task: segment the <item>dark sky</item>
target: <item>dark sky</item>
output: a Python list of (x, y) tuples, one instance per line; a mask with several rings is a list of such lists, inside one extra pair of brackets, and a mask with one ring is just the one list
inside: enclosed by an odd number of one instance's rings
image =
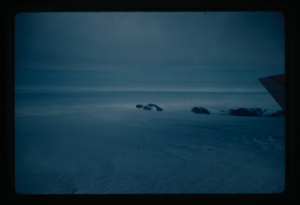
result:
[(99, 12), (64, 13), (58, 12), (20, 13), (15, 16), (15, 80), (16, 88), (36, 89), (53, 88), (60, 90), (106, 90), (165, 91), (266, 91), (264, 87), (259, 83), (258, 78), (284, 73), (285, 50), (284, 39), (284, 15), (279, 12)]

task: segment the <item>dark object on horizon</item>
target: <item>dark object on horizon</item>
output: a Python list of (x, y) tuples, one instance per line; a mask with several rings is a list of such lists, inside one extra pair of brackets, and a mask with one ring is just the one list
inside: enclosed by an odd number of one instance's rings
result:
[(191, 111), (195, 113), (201, 113), (206, 114), (210, 114), (210, 112), (206, 109), (202, 107), (193, 107)]
[(266, 112), (266, 109), (262, 111), (260, 108), (241, 108), (237, 109), (230, 109), (228, 113), (229, 115), (240, 116), (259, 116)]
[(279, 111), (269, 114), (270, 117), (283, 116), (285, 116), (285, 114), (283, 110), (279, 110)]
[(145, 107), (143, 105), (139, 104), (138, 105), (137, 103), (136, 108), (140, 108)]
[[(150, 110), (154, 109), (155, 106), (156, 110), (157, 111), (163, 111), (163, 109), (156, 105), (151, 103), (150, 103), (142, 108), (145, 110)], [(136, 108), (138, 106), (137, 104)]]

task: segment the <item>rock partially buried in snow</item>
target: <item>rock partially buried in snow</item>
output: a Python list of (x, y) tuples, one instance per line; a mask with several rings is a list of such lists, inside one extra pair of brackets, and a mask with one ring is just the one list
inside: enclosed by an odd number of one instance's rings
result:
[(210, 112), (206, 109), (202, 107), (193, 107), (191, 111), (197, 114), (199, 113), (206, 114), (210, 114)]
[(143, 110), (155, 110), (156, 108), (156, 111), (163, 111), (163, 109), (156, 105), (151, 103), (150, 103), (145, 106), (139, 105), (141, 104), (136, 105), (137, 108), (142, 108), (143, 106)]
[(136, 108), (143, 108), (144, 106), (140, 104), (138, 104), (137, 103)]
[(264, 113), (265, 113), (266, 110), (261, 111), (263, 110), (259, 108), (239, 108), (237, 109), (230, 109), (228, 113), (226, 114), (237, 116), (260, 116)]
[(279, 110), (279, 111), (266, 115), (272, 117), (281, 116), (285, 116), (285, 114), (283, 110)]

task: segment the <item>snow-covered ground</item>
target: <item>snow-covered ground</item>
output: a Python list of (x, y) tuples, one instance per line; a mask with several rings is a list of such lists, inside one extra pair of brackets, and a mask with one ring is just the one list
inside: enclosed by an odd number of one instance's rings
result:
[[(52, 93), (24, 92), (16, 92), (15, 97), (15, 186), (17, 193), (26, 194), (79, 194), (140, 193), (280, 193), (285, 189), (285, 117), (248, 117), (221, 115), (220, 110), (227, 110), (242, 107), (258, 107), (273, 112), (281, 109), (268, 93), (204, 93), (96, 92), (67, 93), (61, 92)], [(136, 104), (147, 104), (154, 103), (164, 110), (161, 112), (144, 110), (136, 108)], [(200, 106), (209, 110), (212, 114), (196, 114), (190, 111), (193, 106)]]

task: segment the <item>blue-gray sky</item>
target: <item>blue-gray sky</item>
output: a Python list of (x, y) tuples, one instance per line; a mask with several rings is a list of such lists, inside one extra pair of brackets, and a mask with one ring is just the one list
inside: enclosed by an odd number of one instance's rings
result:
[(266, 91), (264, 87), (259, 83), (258, 78), (284, 73), (285, 52), (284, 37), (284, 15), (279, 12), (98, 12), (63, 13), (59, 12), (42, 12), (40, 13), (18, 13), (15, 18), (15, 80), (16, 88), (26, 88), (30, 89), (53, 88), (60, 90), (108, 90), (157, 91)]

